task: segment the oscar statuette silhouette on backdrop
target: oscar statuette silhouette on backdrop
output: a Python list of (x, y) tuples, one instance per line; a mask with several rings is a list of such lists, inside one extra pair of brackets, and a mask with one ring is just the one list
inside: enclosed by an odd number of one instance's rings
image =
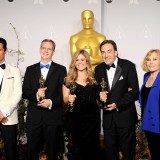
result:
[(90, 10), (84, 10), (81, 15), (82, 25), (83, 23), (83, 29), (79, 32), (76, 34), (71, 36), (70, 40), (70, 44), (71, 56), (73, 56), (76, 51), (82, 49), (86, 50), (89, 53), (92, 66), (92, 69), (94, 72), (94, 68), (103, 61), (102, 58), (99, 48), (99, 45), (106, 39), (105, 35), (103, 35), (97, 32), (93, 29), (94, 19), (94, 13)]

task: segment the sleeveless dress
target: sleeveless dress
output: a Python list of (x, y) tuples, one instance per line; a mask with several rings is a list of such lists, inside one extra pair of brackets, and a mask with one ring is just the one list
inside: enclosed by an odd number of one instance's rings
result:
[(99, 108), (97, 104), (98, 88), (98, 86), (94, 84), (92, 85), (88, 84), (85, 86), (79, 85), (81, 84), (76, 83), (76, 89), (75, 93), (76, 95), (76, 99), (74, 103), (74, 107), (73, 112), (69, 112), (68, 115), (68, 125), (71, 136), (72, 141), (72, 145), (71, 160), (98, 160), (99, 156), (98, 157), (99, 149), (99, 143), (100, 123), (100, 112)]

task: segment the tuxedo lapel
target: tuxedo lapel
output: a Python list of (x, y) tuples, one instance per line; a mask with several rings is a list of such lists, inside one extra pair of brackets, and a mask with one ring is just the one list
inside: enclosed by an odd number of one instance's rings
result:
[(52, 62), (47, 75), (46, 80), (47, 81), (52, 74), (55, 68), (54, 65), (54, 63)]
[(117, 81), (118, 81), (122, 71), (120, 60), (119, 58), (118, 61), (116, 70), (112, 84), (111, 91), (113, 89)]
[(40, 63), (37, 63), (36, 67), (35, 67), (38, 78), (39, 80), (41, 76)]
[(14, 77), (14, 75), (13, 75), (11, 70), (7, 64), (6, 65), (6, 69), (5, 67), (4, 74), (2, 80), (0, 93), (2, 93), (4, 90), (6, 93), (6, 89), (5, 89), (8, 84), (8, 80), (11, 79), (15, 78)]
[(4, 74), (2, 80), (1, 87), (1, 91), (0, 89), (1, 93), (2, 93), (5, 88), (5, 87), (7, 84), (7, 78), (9, 78), (11, 76), (9, 68), (8, 68), (6, 64), (6, 69), (4, 70)]

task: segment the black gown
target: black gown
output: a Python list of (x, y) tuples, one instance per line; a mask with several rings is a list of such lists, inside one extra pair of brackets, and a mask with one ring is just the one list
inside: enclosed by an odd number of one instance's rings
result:
[(85, 86), (79, 85), (81, 84), (76, 83), (76, 90), (75, 95), (76, 93), (76, 99), (74, 103), (74, 107), (73, 112), (69, 112), (68, 114), (69, 122), (68, 120), (68, 125), (70, 132), (72, 141), (72, 145), (71, 160), (98, 160), (99, 158), (99, 154), (98, 156), (99, 150), (99, 143), (100, 123), (100, 112), (99, 108), (97, 104), (98, 88), (96, 84), (92, 85), (88, 84)]

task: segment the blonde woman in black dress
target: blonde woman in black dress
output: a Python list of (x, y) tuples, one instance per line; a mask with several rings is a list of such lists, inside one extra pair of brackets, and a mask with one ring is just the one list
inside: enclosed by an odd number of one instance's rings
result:
[[(69, 111), (69, 125), (70, 129), (73, 148), (71, 154), (72, 160), (98, 160), (99, 143), (100, 121), (100, 116), (99, 109), (97, 103), (97, 98), (99, 95), (98, 90), (98, 86), (91, 68), (90, 58), (88, 53), (84, 50), (78, 50), (74, 55), (71, 62), (69, 69), (68, 74), (65, 79), (65, 82), (63, 86), (63, 96), (64, 102), (67, 106), (70, 102), (72, 109), (70, 113)], [(75, 82), (76, 89), (74, 94), (72, 93), (71, 95), (70, 90), (71, 82)]]

